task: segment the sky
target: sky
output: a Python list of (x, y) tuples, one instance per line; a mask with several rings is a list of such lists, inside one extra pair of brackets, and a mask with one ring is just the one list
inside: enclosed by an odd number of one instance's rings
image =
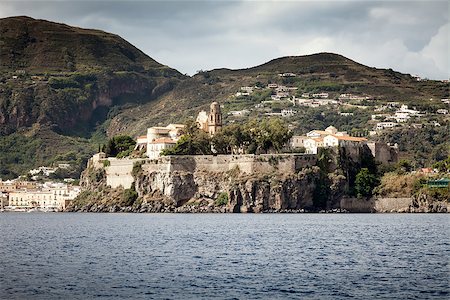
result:
[(450, 78), (449, 1), (346, 1), (342, 0), (326, 1), (189, 1), (84, 1), (80, 0), (38, 1), (1, 1), (0, 3), (0, 18), (22, 15), (88, 28), (94, 28), (118, 34), (157, 61), (190, 75), (200, 70), (210, 70), (216, 68), (249, 68), (282, 56), (305, 55), (321, 52), (331, 52), (340, 54), (358, 62), (372, 67), (387, 68), (431, 79), (446, 79)]

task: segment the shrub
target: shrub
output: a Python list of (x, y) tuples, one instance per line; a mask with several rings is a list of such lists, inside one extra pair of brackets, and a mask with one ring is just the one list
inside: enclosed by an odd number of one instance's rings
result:
[(130, 206), (134, 204), (138, 197), (138, 195), (133, 186), (132, 188), (128, 189), (126, 189), (123, 191), (121, 199), (122, 205), (126, 206)]
[(215, 205), (218, 206), (222, 206), (227, 205), (229, 200), (228, 199), (228, 194), (225, 192), (221, 192), (223, 193), (220, 193), (218, 197), (215, 201)]
[(371, 196), (373, 190), (378, 183), (377, 177), (373, 174), (369, 172), (370, 171), (366, 168), (362, 168), (356, 176), (355, 183), (355, 190), (357, 194), (358, 197), (363, 197), (361, 196), (367, 197)]

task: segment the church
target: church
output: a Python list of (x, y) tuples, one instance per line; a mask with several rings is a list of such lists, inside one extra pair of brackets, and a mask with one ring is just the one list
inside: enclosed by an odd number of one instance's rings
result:
[(200, 111), (197, 117), (196, 122), (199, 128), (204, 131), (210, 134), (210, 136), (214, 136), (217, 132), (221, 130), (222, 126), (222, 117), (221, 110), (220, 106), (218, 102), (213, 102), (210, 106), (210, 111), (208, 115), (206, 111)]

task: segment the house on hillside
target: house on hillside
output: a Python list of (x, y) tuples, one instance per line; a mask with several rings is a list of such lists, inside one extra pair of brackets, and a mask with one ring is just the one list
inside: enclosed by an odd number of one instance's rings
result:
[(386, 129), (393, 128), (397, 126), (397, 123), (393, 122), (380, 122), (376, 124), (376, 130), (381, 130)]
[(307, 133), (305, 138), (299, 137), (298, 141), (302, 141), (304, 148), (305, 146), (306, 153), (311, 154), (318, 154), (318, 148), (325, 147), (337, 147), (358, 146), (367, 143), (367, 139), (363, 138), (349, 136), (346, 132), (341, 132), (337, 130), (334, 126), (330, 126), (323, 130), (313, 130)]
[(146, 156), (152, 159), (159, 157), (161, 151), (175, 146), (175, 145), (182, 133), (182, 130), (185, 126), (181, 124), (170, 124), (164, 127), (151, 127), (147, 129), (147, 135), (138, 136), (136, 140), (135, 150), (146, 150)]
[(323, 138), (323, 146), (326, 147), (341, 147), (352, 146), (356, 146), (360, 144), (368, 142), (367, 141), (367, 139), (363, 138), (347, 136), (331, 135), (327, 135), (327, 136)]
[(323, 146), (323, 138), (319, 137), (311, 137), (305, 140), (304, 141), (305, 153), (308, 154), (317, 154), (318, 152), (318, 148), (324, 147)]

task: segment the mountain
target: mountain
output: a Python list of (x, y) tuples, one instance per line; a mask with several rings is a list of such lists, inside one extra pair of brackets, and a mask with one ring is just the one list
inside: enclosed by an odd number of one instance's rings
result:
[[(418, 81), (408, 74), (403, 74), (392, 70), (368, 67), (337, 54), (329, 53), (278, 58), (261, 65), (239, 70), (221, 69), (202, 71), (191, 77), (185, 76), (176, 70), (157, 62), (117, 35), (97, 30), (79, 28), (57, 23), (25, 17), (0, 18), (0, 178), (11, 178), (33, 167), (61, 162), (73, 163), (80, 171), (85, 165), (85, 161), (107, 138), (118, 134), (139, 135), (145, 133), (147, 127), (174, 122), (181, 122), (188, 117), (195, 117), (199, 110), (206, 109), (212, 101), (219, 101), (223, 106), (225, 122), (240, 122), (250, 118), (262, 118), (266, 112), (276, 112), (293, 105), (285, 101), (265, 105), (255, 110), (255, 105), (270, 99), (271, 90), (266, 88), (269, 82), (297, 88), (297, 97), (304, 93), (328, 92), (333, 99), (343, 92), (373, 98), (371, 105), (393, 101), (414, 106), (422, 110), (439, 107), (441, 98), (449, 98), (449, 84), (438, 81)], [(339, 115), (340, 109), (295, 107), (297, 113), (288, 120), (295, 133), (303, 133), (312, 128), (323, 128), (332, 124), (343, 130), (369, 130), (370, 110), (357, 110), (351, 119)], [(257, 86), (262, 88), (249, 97), (234, 97), (242, 86)], [(250, 115), (238, 118), (228, 115), (230, 111), (248, 109)], [(295, 73), (296, 77), (281, 77), (281, 73)]]
[(28, 17), (12, 17), (0, 19), (0, 43), (2, 51), (0, 53), (0, 69), (14, 71), (19, 69), (37, 73), (56, 72), (93, 71), (93, 70), (130, 71), (142, 72), (147, 71), (171, 71), (167, 68), (149, 57), (129, 43), (117, 35), (93, 29), (84, 29), (42, 20), (38, 20)]
[[(209, 104), (212, 100), (219, 101), (224, 107), (224, 111), (247, 109), (253, 110), (249, 117), (261, 117), (261, 111), (257, 112), (252, 108), (263, 100), (270, 100), (270, 94), (260, 93), (253, 97), (237, 98), (232, 96), (244, 86), (256, 86), (265, 87), (270, 83), (274, 83), (298, 88), (297, 94), (299, 98), (303, 92), (312, 93), (326, 92), (330, 94), (330, 98), (335, 98), (342, 93), (351, 93), (357, 95), (367, 96), (375, 100), (371, 104), (395, 101), (413, 106), (422, 107), (433, 105), (441, 105), (440, 99), (449, 97), (449, 87), (448, 83), (430, 80), (420, 81), (408, 74), (404, 74), (388, 69), (379, 69), (363, 65), (337, 54), (329, 53), (320, 53), (311, 55), (282, 57), (252, 68), (232, 70), (228, 69), (217, 69), (209, 71), (203, 71), (181, 82), (169, 93), (154, 101), (128, 111), (123, 111), (113, 118), (108, 131), (110, 136), (124, 132), (137, 135), (143, 133), (148, 126), (170, 122), (191, 116), (195, 116), (199, 109), (207, 109)], [(309, 125), (313, 128), (323, 125), (314, 122), (301, 122), (296, 131), (300, 133), (311, 128), (303, 125)], [(294, 73), (297, 77), (280, 77), (281, 73)], [(313, 110), (304, 108), (305, 113)], [(305, 115), (298, 113), (296, 117)], [(225, 119), (234, 120), (225, 116)]]
[[(46, 164), (58, 155), (64, 155), (71, 150), (77, 152), (76, 159), (84, 161), (86, 156), (94, 151), (88, 144), (92, 144), (92, 136), (105, 121), (121, 107), (137, 105), (153, 101), (170, 90), (186, 77), (177, 71), (157, 62), (117, 35), (97, 30), (79, 28), (57, 23), (25, 17), (0, 18), (0, 140), (1, 144), (0, 177), (10, 177), (8, 169), (19, 173), (36, 164)], [(99, 143), (105, 138), (100, 129), (96, 135)], [(33, 149), (32, 159), (25, 152)]]

